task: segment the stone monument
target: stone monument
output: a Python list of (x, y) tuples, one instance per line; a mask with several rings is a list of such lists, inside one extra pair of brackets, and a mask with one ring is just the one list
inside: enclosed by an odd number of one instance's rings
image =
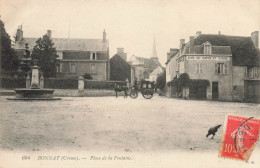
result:
[(53, 94), (55, 90), (53, 89), (44, 89), (39, 87), (39, 67), (35, 65), (32, 68), (32, 76), (30, 88), (18, 89), (13, 90), (16, 92), (16, 97), (14, 98), (8, 98), (8, 100), (61, 100), (61, 98), (54, 98)]

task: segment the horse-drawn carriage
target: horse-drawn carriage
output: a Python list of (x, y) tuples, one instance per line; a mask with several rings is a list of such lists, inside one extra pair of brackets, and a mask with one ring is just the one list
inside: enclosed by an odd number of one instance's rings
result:
[(130, 97), (134, 99), (138, 97), (138, 92), (140, 91), (143, 97), (147, 99), (151, 99), (153, 97), (154, 91), (154, 82), (146, 81), (141, 81), (140, 84), (137, 84), (129, 87), (125, 86), (121, 86), (119, 89), (119, 87), (114, 89), (116, 93), (116, 98), (117, 96), (117, 92), (122, 91), (126, 92), (125, 93), (125, 96), (126, 98), (129, 93)]

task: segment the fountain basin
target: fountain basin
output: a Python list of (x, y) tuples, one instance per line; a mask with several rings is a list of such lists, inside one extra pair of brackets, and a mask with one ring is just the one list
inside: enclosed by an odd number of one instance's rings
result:
[(16, 97), (14, 98), (7, 98), (10, 100), (61, 100), (61, 98), (55, 98), (54, 99), (53, 94), (55, 90), (53, 89), (16, 89), (14, 90), (16, 93)]

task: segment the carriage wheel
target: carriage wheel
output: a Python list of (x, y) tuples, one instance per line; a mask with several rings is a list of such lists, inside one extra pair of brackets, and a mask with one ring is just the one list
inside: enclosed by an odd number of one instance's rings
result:
[(151, 99), (153, 96), (153, 92), (149, 90), (147, 90), (143, 92), (143, 97), (147, 99)]
[(138, 97), (138, 92), (136, 90), (132, 90), (130, 93), (130, 97), (134, 99)]

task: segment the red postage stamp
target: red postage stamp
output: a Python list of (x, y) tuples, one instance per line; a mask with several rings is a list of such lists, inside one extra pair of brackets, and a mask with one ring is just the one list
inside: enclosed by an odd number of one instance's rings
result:
[(242, 117), (238, 116), (228, 115), (226, 119), (226, 123), (225, 124), (220, 147), (219, 156), (220, 157), (235, 159), (246, 161), (248, 161), (258, 139), (260, 127), (260, 120), (252, 117), (248, 118), (246, 117)]

